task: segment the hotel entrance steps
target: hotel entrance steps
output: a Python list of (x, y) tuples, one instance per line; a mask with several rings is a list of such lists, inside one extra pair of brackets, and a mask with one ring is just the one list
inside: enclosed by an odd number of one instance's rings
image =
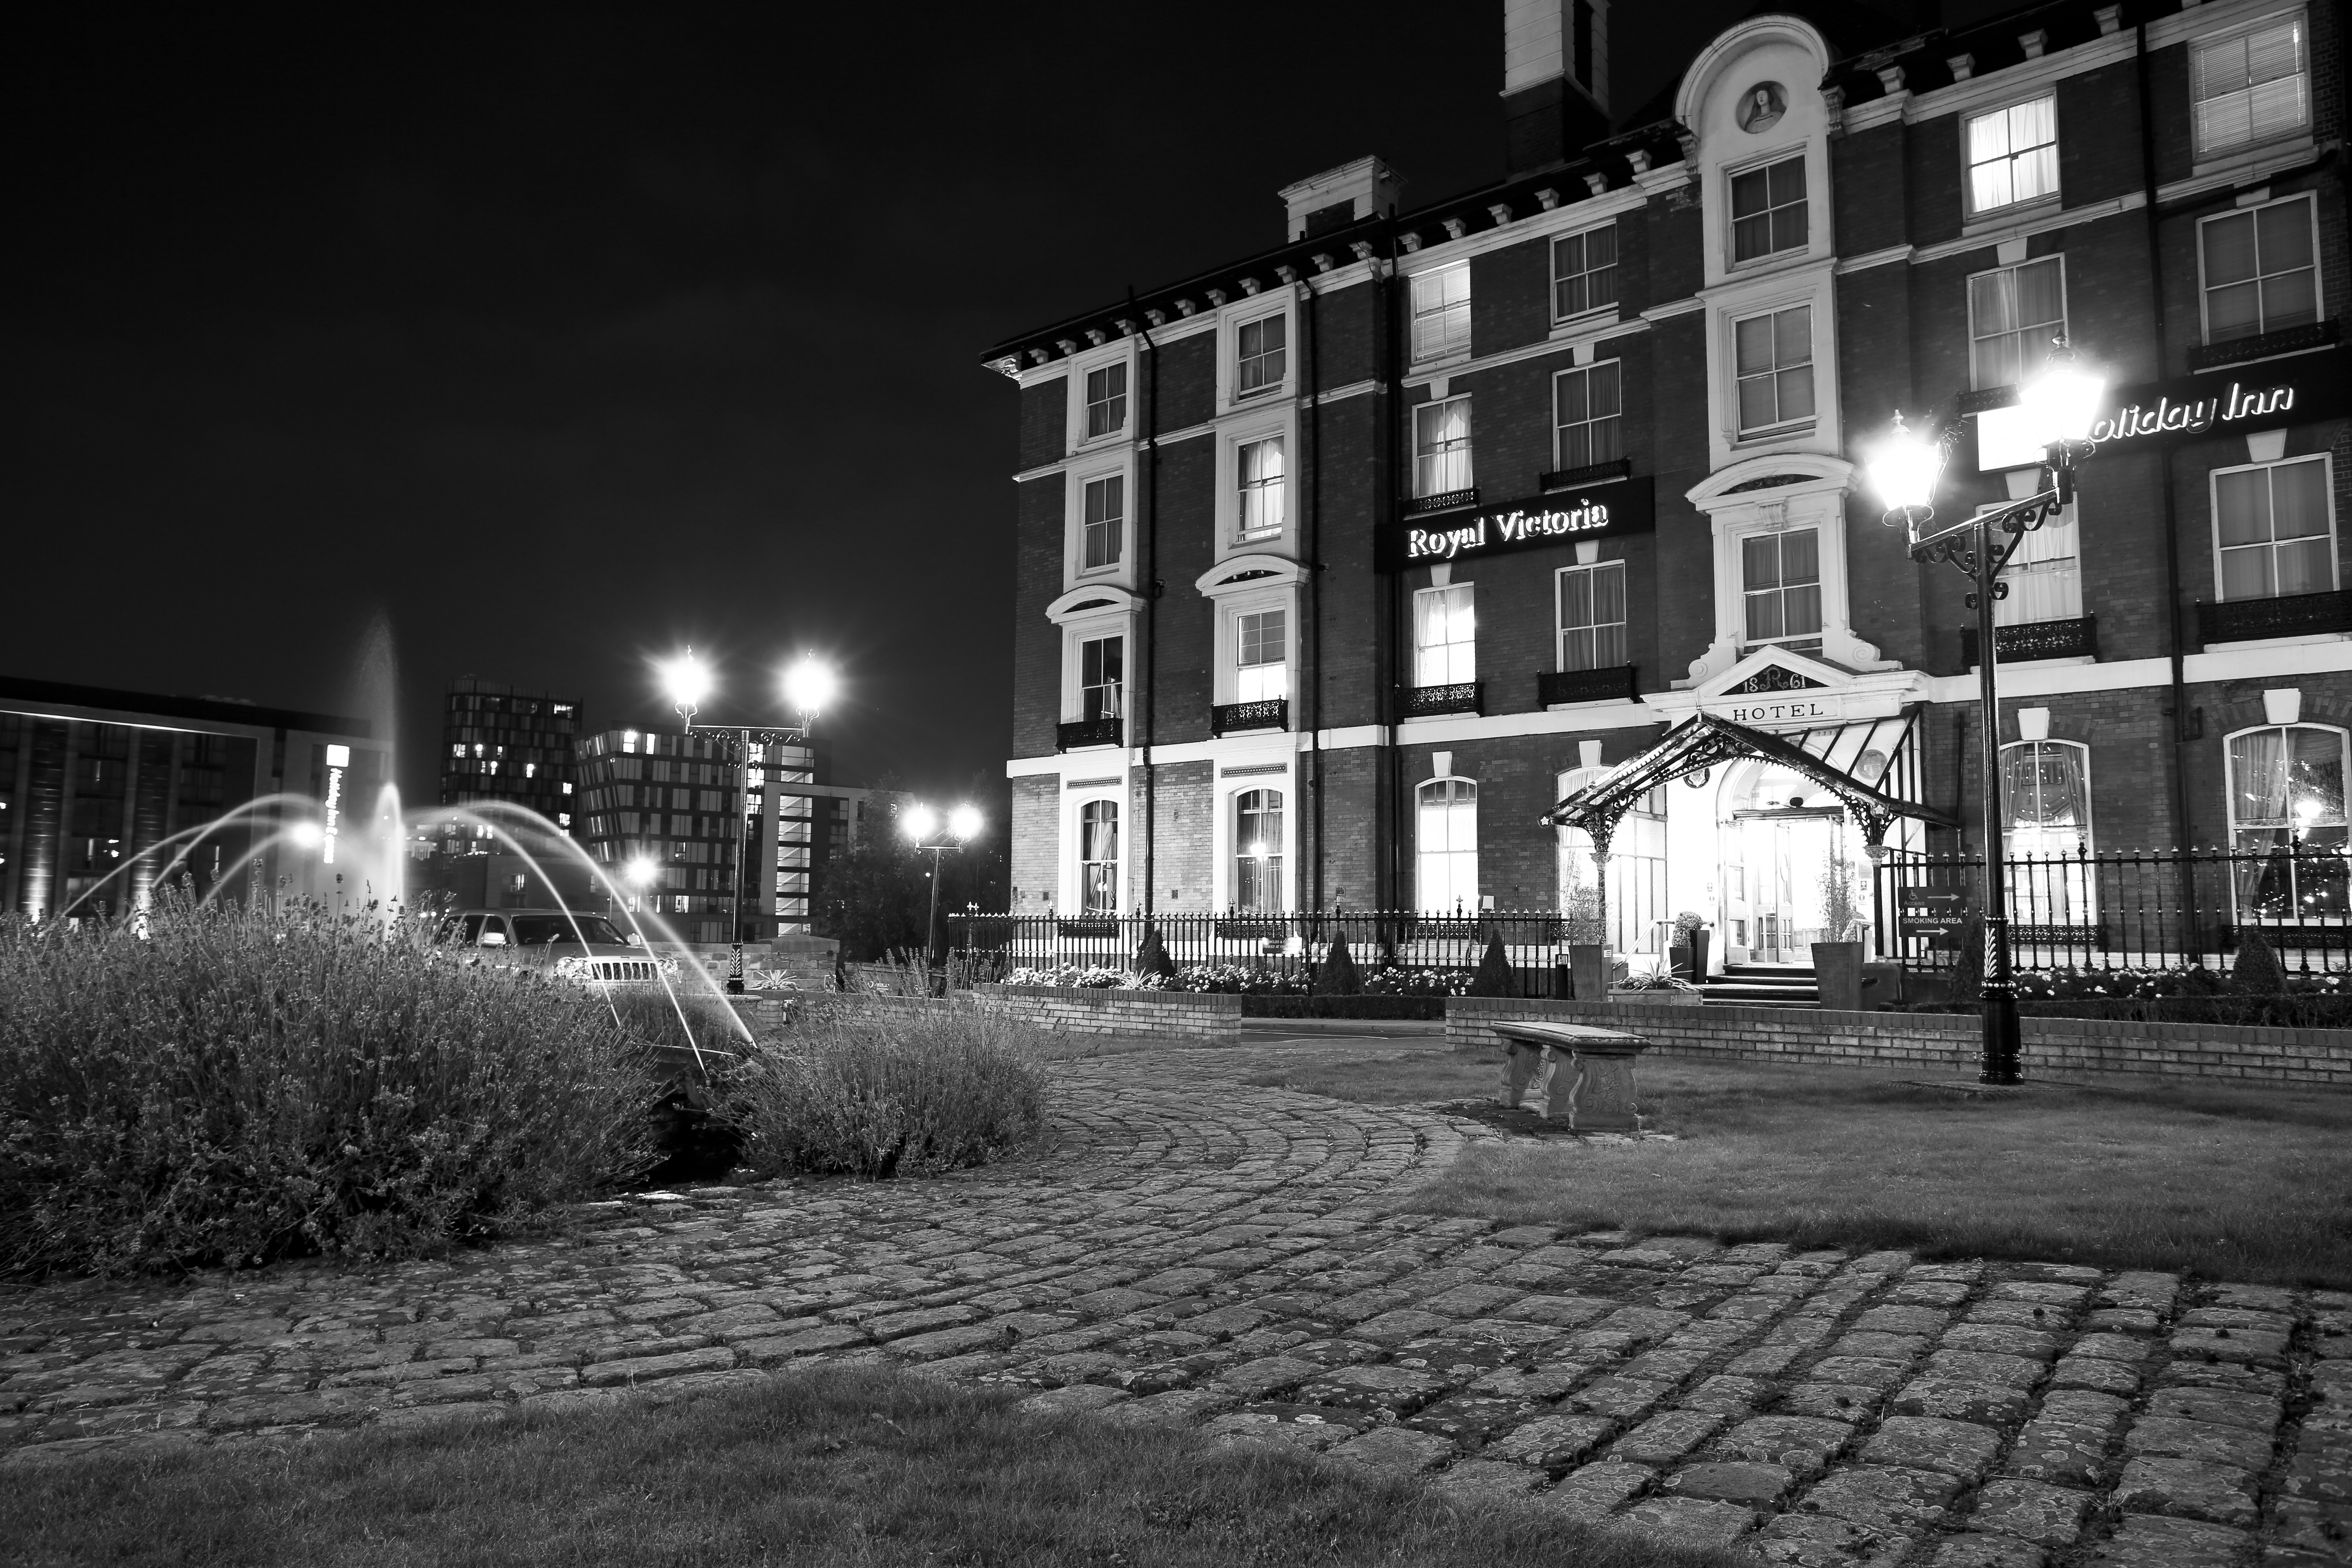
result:
[(1719, 974), (1710, 975), (1703, 988), (1703, 1001), (1708, 1005), (1811, 1008), (1819, 1006), (1816, 972), (1811, 965), (1727, 963)]

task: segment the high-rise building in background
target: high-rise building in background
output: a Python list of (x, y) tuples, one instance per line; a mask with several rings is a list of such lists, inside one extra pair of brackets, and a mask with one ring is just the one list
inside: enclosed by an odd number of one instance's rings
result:
[[(160, 877), (184, 873), (205, 893), (219, 885), (319, 898), (370, 896), (370, 890), (341, 884), (351, 861), (335, 859), (347, 816), (371, 812), (388, 768), (365, 721), (266, 708), (235, 700), (157, 695), (0, 677), (0, 910), (37, 918), (118, 915), (146, 907)], [(318, 831), (303, 845), (278, 838), (280, 817), (274, 809), (238, 816), (213, 833), (191, 832), (281, 792), (319, 801)]]
[(686, 941), (712, 943), (730, 941), (738, 845), (744, 851), (743, 941), (763, 942), (777, 934), (809, 931), (812, 879), (827, 859), (849, 847), (863, 828), (873, 791), (832, 784), (823, 742), (755, 743), (739, 773), (732, 732), (716, 729), (686, 734), (623, 729), (585, 736), (580, 741), (579, 815), (573, 831), (603, 869), (623, 887), (634, 912), (656, 912)]
[(529, 807), (569, 833), (573, 827), (577, 763), (575, 751), (582, 709), (578, 702), (522, 690), (467, 675), (454, 680), (446, 696), (441, 758), (439, 801), (444, 806), (498, 801)]

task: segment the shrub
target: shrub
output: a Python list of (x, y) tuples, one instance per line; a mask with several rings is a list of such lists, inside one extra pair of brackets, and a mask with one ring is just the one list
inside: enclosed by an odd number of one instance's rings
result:
[(959, 1006), (911, 1017), (830, 1008), (802, 1017), (787, 1034), (718, 1071), (715, 1114), (741, 1136), (743, 1161), (763, 1176), (792, 1171), (882, 1177), (974, 1166), (1032, 1148), (1044, 1137), (1048, 1092), (1034, 1031), (976, 1009)]
[(1147, 980), (1157, 980), (1163, 983), (1176, 973), (1176, 967), (1169, 956), (1155, 921), (1147, 926), (1146, 933), (1136, 955), (1134, 966), (1138, 974)]
[(1351, 996), (1360, 994), (1364, 990), (1362, 977), (1350, 952), (1345, 935), (1341, 933), (1333, 942), (1325, 962), (1317, 976), (1316, 989), (1318, 994), (1328, 996)]
[(1515, 997), (1518, 992), (1516, 976), (1505, 949), (1499, 931), (1491, 933), (1471, 989), (1471, 994), (1488, 997)]
[(2229, 989), (2233, 994), (2257, 995), (2277, 994), (2289, 989), (2288, 976), (2273, 946), (2257, 926), (2240, 927), (2236, 959), (2230, 977)]
[(0, 1267), (15, 1272), (151, 1270), (298, 1256), (411, 1257), (499, 1231), (551, 1205), (580, 1198), (651, 1164), (652, 1056), (593, 994), (517, 970), (489, 967), (436, 940), (426, 921), (219, 904), (202, 907), (173, 889), (140, 923), (0, 922)]

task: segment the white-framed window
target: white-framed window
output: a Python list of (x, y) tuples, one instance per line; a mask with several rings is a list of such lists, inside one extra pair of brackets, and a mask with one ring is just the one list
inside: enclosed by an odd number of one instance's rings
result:
[(2008, 743), (2001, 747), (2000, 778), (2003, 805), (2003, 851), (2005, 858), (2044, 859), (2084, 857), (2093, 850), (2088, 778), (2088, 747), (2078, 742), (2045, 740)]
[(1575, 469), (1616, 459), (1623, 455), (1622, 435), (1622, 395), (1621, 362), (1613, 359), (1556, 374), (1554, 380), (1555, 461), (1558, 470)]
[(1124, 637), (1113, 635), (1083, 639), (1078, 645), (1079, 665), (1078, 679), (1079, 720), (1089, 721), (1119, 717), (1123, 714)]
[[(1994, 617), (1997, 625), (2007, 626), (2079, 618), (2082, 614), (2082, 584), (2077, 510), (2071, 506), (2039, 527), (2021, 535), (2001, 575), (2009, 589), (2007, 596), (1995, 600)], [(1979, 510), (2001, 510), (1996, 505)]]
[(1116, 363), (1087, 371), (1085, 379), (1085, 426), (1087, 438), (1092, 439), (1118, 433), (1126, 426), (1129, 367), (1125, 363)]
[(1565, 672), (1623, 667), (1630, 662), (1627, 637), (1626, 570), (1622, 561), (1560, 568), (1556, 574), (1557, 639), (1558, 668)]
[(1286, 523), (1286, 471), (1284, 437), (1273, 436), (1239, 443), (1235, 448), (1235, 480), (1237, 494), (1236, 537), (1244, 541), (1279, 534)]
[(1416, 790), (1416, 900), (1419, 910), (1434, 912), (1475, 911), (1479, 907), (1477, 864), (1477, 785), (1472, 779), (1449, 777), (1427, 781)]
[(1125, 475), (1114, 474), (1085, 481), (1083, 486), (1080, 565), (1082, 571), (1097, 571), (1118, 566), (1123, 558)]
[(1795, 529), (1749, 534), (1741, 539), (1742, 584), (1745, 599), (1745, 642), (1750, 645), (1819, 637), (1822, 627), (1819, 536), (1817, 529)]
[(1733, 261), (1743, 262), (1804, 247), (1809, 238), (1805, 161), (1801, 153), (1767, 164), (1730, 174)]
[(1811, 421), (1815, 412), (1811, 334), (1811, 308), (1809, 303), (1738, 319), (1733, 322), (1738, 431), (1743, 437)]
[(1969, 211), (1974, 216), (2056, 197), (2060, 191), (2054, 93), (1968, 117), (1964, 132)]
[(2204, 333), (2207, 343), (2217, 343), (2316, 321), (2320, 313), (2320, 290), (2316, 265), (2316, 205), (2309, 193), (2202, 219), (2199, 226)]
[(2347, 914), (2346, 785), (2348, 732), (2327, 725), (2260, 726), (2228, 737), (2227, 755), (2233, 899), (2237, 920), (2287, 922), (2318, 919), (2340, 921)]
[(2311, 124), (2306, 23), (2300, 10), (2290, 16), (2268, 17), (2248, 28), (2194, 45), (2192, 68), (2196, 154), (2201, 158), (2307, 131)]
[(1413, 601), (1414, 648), (1414, 679), (1417, 686), (1441, 686), (1469, 682), (1476, 679), (1475, 590), (1471, 584), (1459, 584), (1417, 590)]
[(1235, 656), (1234, 702), (1244, 703), (1274, 700), (1287, 697), (1287, 611), (1284, 607), (1236, 614), (1234, 638)]
[(1616, 226), (1612, 224), (1555, 239), (1552, 249), (1553, 313), (1555, 321), (1564, 320), (1618, 302)]
[(1968, 281), (1971, 342), (1971, 384), (1978, 389), (2021, 385), (2046, 363), (2056, 338), (2066, 331), (2065, 289), (2063, 257), (2052, 256), (1971, 275)]
[[(1602, 942), (1614, 952), (1659, 952), (1667, 905), (1664, 791), (1663, 787), (1647, 792), (1619, 821), (1611, 840), (1607, 881), (1607, 925)], [(1559, 909), (1571, 921), (1570, 941), (1592, 940), (1575, 924), (1588, 925), (1598, 915), (1601, 894), (1589, 835), (1581, 828), (1558, 828)], [(1566, 770), (1557, 777), (1558, 798), (1563, 799), (1608, 772), (1607, 768)]]
[(1420, 405), (1414, 411), (1414, 495), (1423, 498), (1465, 490), (1472, 487), (1471, 398), (1461, 396)]
[(1112, 800), (1092, 800), (1080, 806), (1078, 816), (1078, 900), (1081, 912), (1087, 915), (1114, 916), (1118, 912), (1119, 853), (1118, 803)]
[(1235, 396), (1242, 399), (1280, 388), (1286, 375), (1286, 316), (1279, 313), (1240, 323), (1235, 330), (1236, 376)]
[(2219, 598), (2229, 602), (2333, 591), (2337, 584), (2330, 458), (2326, 454), (2214, 470), (2210, 478)]
[(1413, 276), (1411, 293), (1412, 318), (1412, 342), (1413, 363), (1427, 363), (1470, 352), (1471, 344), (1471, 289), (1469, 263), (1465, 260)]
[(1285, 795), (1279, 789), (1261, 788), (1239, 792), (1233, 800), (1233, 855), (1229, 884), (1231, 907), (1237, 911), (1278, 912), (1286, 908)]

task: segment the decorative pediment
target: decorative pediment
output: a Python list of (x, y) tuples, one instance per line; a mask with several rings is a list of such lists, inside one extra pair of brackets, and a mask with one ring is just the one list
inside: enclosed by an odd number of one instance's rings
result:
[(1276, 555), (1258, 552), (1237, 555), (1221, 562), (1196, 578), (1195, 588), (1205, 597), (1215, 598), (1222, 594), (1244, 589), (1298, 583), (1304, 574), (1297, 563)]
[(1112, 613), (1131, 613), (1140, 607), (1141, 601), (1127, 589), (1098, 584), (1073, 589), (1059, 596), (1047, 606), (1046, 617), (1055, 625), (1066, 624), (1073, 619)]
[(1725, 695), (1741, 695), (1765, 692), (1796, 690), (1823, 688), (1827, 683), (1776, 664), (1760, 668), (1746, 679), (1726, 689)]
[(1852, 672), (1812, 657), (1775, 646), (1752, 650), (1721, 675), (1696, 687), (1695, 694), (1702, 700), (1759, 693), (1804, 690), (1850, 686), (1853, 679)]

